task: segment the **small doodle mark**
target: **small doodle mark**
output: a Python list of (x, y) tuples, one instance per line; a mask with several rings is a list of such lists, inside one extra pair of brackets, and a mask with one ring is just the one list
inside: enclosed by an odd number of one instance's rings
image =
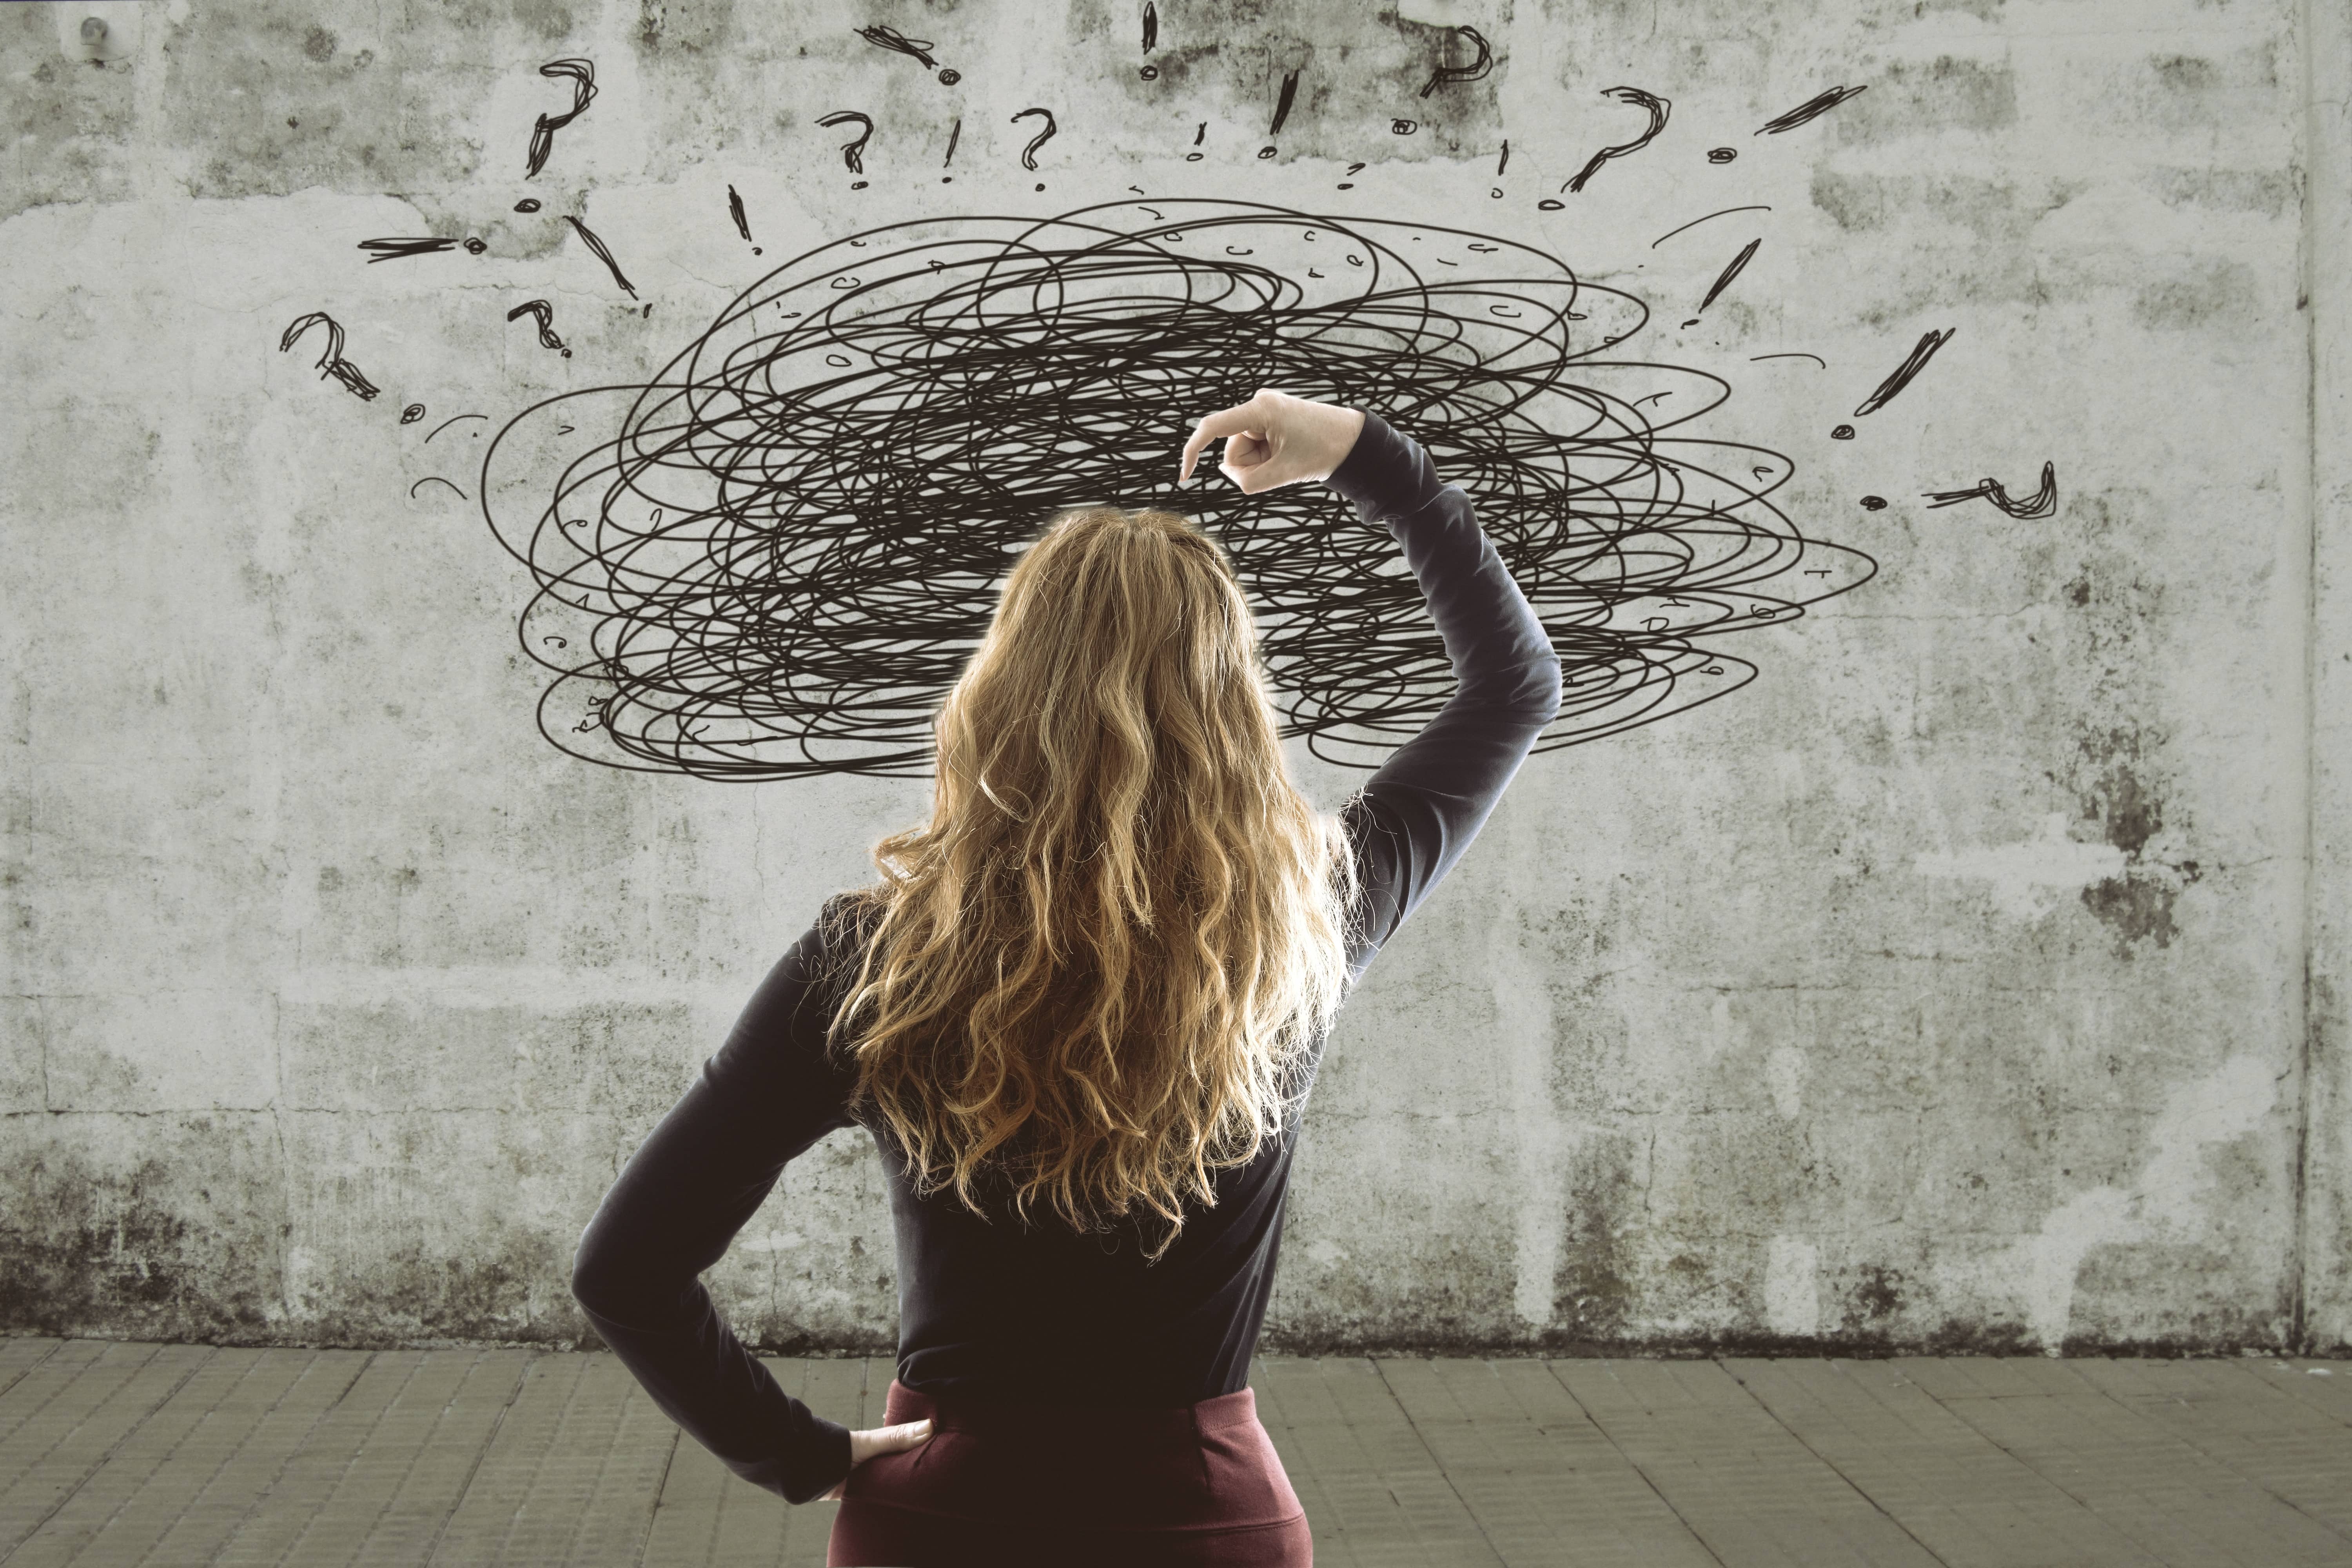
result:
[(1506, 138), (1502, 142), (1496, 174), (1498, 179), (1502, 176), (1507, 167), (1509, 154), (1509, 142)]
[(1418, 121), (1409, 118), (1399, 117), (1392, 120), (1390, 129), (1392, 134), (1405, 136), (1414, 134), (1418, 128)]
[(534, 318), (537, 323), (539, 340), (542, 347), (559, 351), (568, 359), (572, 353), (551, 327), (552, 310), (546, 300), (532, 300), (516, 307), (507, 313), (507, 320), (511, 322), (528, 314)]
[(841, 150), (845, 166), (850, 173), (862, 173), (862, 151), (873, 133), (873, 121), (862, 112), (843, 110), (821, 118), (814, 122), (826, 127), (855, 122), (864, 128), (861, 133), (851, 142), (844, 144)]
[(487, 243), (478, 237), (469, 237), (463, 242), (463, 248), (472, 255), (479, 256), (487, 250)]
[(1716, 300), (1743, 270), (1760, 247), (1761, 241), (1760, 237), (1751, 242), (1727, 265), (1706, 296), (1700, 308), (1703, 311), (1713, 304)]
[[(743, 202), (732, 184), (728, 186), (730, 214), (740, 236), (747, 243), (752, 238), (748, 226), (748, 216)], [(762, 254), (761, 248), (755, 245), (752, 250), (753, 255)]]
[(542, 204), (536, 198), (526, 198), (515, 204), (513, 210), (518, 213), (528, 214), (540, 212)]
[[(617, 285), (634, 300), (638, 297), (633, 286), (623, 273), (612, 253), (600, 238), (577, 217), (567, 215), (564, 220), (572, 226), (593, 252), (607, 268)], [(645, 309), (649, 315), (650, 303)]]
[(1675, 237), (1700, 225), (1717, 217), (1742, 211), (1772, 211), (1769, 205), (1751, 205), (1724, 209), (1692, 221), (1668, 232), (1651, 243), (1650, 248), (1654, 248)]
[(1815, 363), (1822, 368), (1827, 368), (1825, 360), (1817, 355), (1801, 352), (1787, 352), (1751, 356), (1751, 363), (1767, 360), (1787, 358), (1805, 358), (1813, 360)]
[(437, 435), (453, 424), (470, 419), (477, 419), (488, 422), (488, 416), (478, 414), (466, 414), (451, 417), (436, 426), (434, 431), (428, 434), (425, 440), (427, 445)]
[(1883, 510), (1889, 504), (1885, 498), (1874, 494), (1862, 496), (1859, 503), (1864, 510), (1874, 511)]
[(424, 483), (440, 482), (453, 490), (463, 500), (471, 499), (463, 489), (453, 482), (439, 476), (428, 476), (413, 484), (409, 492), (412, 499), (415, 498), (416, 491)]
[(1834, 427), (1831, 433), (1832, 438), (1837, 440), (1850, 440), (1855, 437), (1855, 428), (1850, 424), (1840, 424)]
[(1569, 194), (1580, 193), (1593, 174), (1607, 162), (1629, 155), (1648, 145), (1667, 125), (1672, 101), (1639, 89), (1620, 86), (1604, 90), (1603, 95), (1645, 110), (1650, 115), (1650, 125), (1638, 136), (1629, 142), (1603, 148), (1595, 153), (1580, 173), (1561, 188)]
[(1037, 168), (1034, 153), (1056, 133), (1056, 125), (1052, 111), (1041, 107), (1033, 107), (1017, 112), (1011, 117), (1012, 122), (1017, 123), (1020, 120), (1033, 116), (1042, 116), (1045, 121), (1044, 129), (1025, 145), (1021, 155), (1024, 168), (1034, 171)]
[(1782, 115), (1769, 121), (1752, 134), (1780, 133), (1804, 124), (1865, 89), (1864, 86), (1841, 87), (1829, 89)]
[(369, 264), (388, 260), (444, 252), (455, 248), (459, 242), (454, 237), (387, 237), (363, 240), (356, 247), (372, 252)]
[(556, 116), (538, 115), (528, 151), (526, 179), (539, 173), (551, 152), (554, 132), (568, 125), (588, 108), (597, 95), (593, 64), (588, 59), (573, 58), (556, 60), (541, 66), (538, 74), (550, 79), (570, 79), (573, 84), (572, 106), (568, 112)]
[(1990, 477), (1980, 480), (1976, 486), (1964, 489), (1931, 493), (1927, 497), (1932, 509), (1953, 505), (1975, 499), (1986, 500), (2010, 517), (2017, 519), (2039, 519), (2053, 516), (2056, 511), (2057, 490), (2053, 462), (2045, 462), (2042, 471), (2040, 487), (2033, 496), (2021, 500), (2011, 500), (2004, 487)]
[(420, 403), (413, 403), (404, 408), (400, 416), (400, 423), (404, 426), (417, 422), (423, 418), (427, 411), (425, 405)]
[(1930, 331), (1922, 337), (1910, 354), (1854, 412), (1856, 417), (1868, 416), (1891, 401), (1904, 390), (1935, 354), (1955, 334), (1957, 328), (1939, 331)]
[(1291, 110), (1296, 97), (1300, 71), (1293, 70), (1286, 74), (1280, 89), (1277, 105), (1268, 132), (1269, 136), (1279, 135)]
[(279, 347), (281, 353), (289, 351), (299, 338), (313, 326), (323, 325), (327, 330), (327, 348), (318, 363), (322, 379), (330, 376), (364, 401), (373, 400), (381, 391), (341, 354), (345, 333), (340, 325), (323, 312), (313, 312), (296, 319), (284, 331)]
[(1735, 161), (1738, 155), (1738, 149), (1731, 147), (1724, 146), (1711, 149), (1706, 153), (1708, 163), (1716, 164), (1725, 164)]
[(1160, 73), (1156, 66), (1147, 64), (1140, 68), (1139, 75), (1141, 80), (1150, 81), (1158, 79)]
[(937, 63), (928, 51), (934, 47), (932, 41), (908, 38), (887, 26), (876, 25), (856, 30), (870, 45), (912, 57), (927, 68), (934, 68)]
[(1440, 84), (1476, 80), (1487, 75), (1493, 65), (1492, 52), (1487, 41), (1473, 27), (1458, 26), (1451, 29), (1453, 37), (1468, 40), (1476, 48), (1476, 58), (1470, 65), (1464, 67), (1438, 66), (1417, 96), (1425, 99)]

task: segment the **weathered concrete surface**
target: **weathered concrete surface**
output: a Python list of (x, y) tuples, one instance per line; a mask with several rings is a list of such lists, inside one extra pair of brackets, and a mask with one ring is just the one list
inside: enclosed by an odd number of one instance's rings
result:
[[(946, 209), (1048, 214), (1127, 187), (1401, 213), (1524, 236), (1661, 302), (1661, 352), (1734, 383), (1709, 431), (1794, 455), (1791, 515), (1882, 563), (1875, 584), (1742, 646), (1764, 674), (1734, 699), (1619, 739), (1531, 760), (1468, 858), (1375, 965), (1331, 1044), (1301, 1158), (1268, 1351), (1429, 1347), (2346, 1348), (2352, 1333), (2347, 1024), (2347, 463), (2345, 16), (2296, 0), (1404, 7), (1159, 5), (1160, 79), (1140, 80), (1137, 5), (220, 6), (174, 0), (112, 64), (70, 62), (47, 6), (0, 9), (0, 268), (5, 268), (8, 951), (0, 1080), (0, 1323), (43, 1332), (373, 1344), (575, 1339), (567, 1263), (601, 1191), (825, 894), (866, 879), (866, 845), (927, 809), (927, 785), (846, 779), (744, 788), (604, 772), (559, 756), (530, 727), (540, 679), (513, 644), (526, 576), (433, 474), (466, 481), (483, 422), (550, 391), (644, 376), (777, 255), (877, 221)], [(711, 1279), (743, 1330), (777, 1351), (887, 1348), (895, 1330), (890, 1226), (871, 1147), (845, 1133), (810, 1152)], [(1765, 248), (1700, 331), (1673, 339), (1669, 302), (1697, 299), (1729, 252), (1650, 243), (1675, 225), (1738, 203), (1769, 205)], [(1639, 121), (1601, 90), (1630, 82), (1674, 100), (1668, 133), (1554, 215), (1533, 205)], [(276, 339), (305, 311), (333, 314), (382, 399), (352, 398)], [(537, 64), (592, 57), (602, 92), (526, 184), (530, 123), (569, 100)], [(1823, 438), (1927, 329), (1958, 336), (1857, 441)], [(1916, 500), (1991, 474), (2022, 490), (2048, 458), (2063, 499), (2048, 521)], [(1449, 23), (1495, 44), (1486, 79), (1416, 97)], [(478, 234), (488, 250), (363, 265), (361, 237)], [(865, 192), (852, 192), (822, 113), (873, 114)], [(626, 258), (646, 313), (548, 215), (576, 211)], [(1754, 127), (1841, 81), (1870, 90), (1787, 137)], [(958, 87), (854, 35), (875, 22), (930, 41)], [(502, 317), (528, 296), (552, 301), (568, 362)], [(1255, 158), (1282, 74), (1302, 79), (1277, 158)], [(1298, 747), (1297, 777), (1328, 805), (1357, 781)], [(1030, 102), (1053, 105), (1062, 134), (1022, 171)], [(770, 257), (756, 263), (724, 215), (734, 184)], [(954, 185), (935, 167), (960, 112)]]

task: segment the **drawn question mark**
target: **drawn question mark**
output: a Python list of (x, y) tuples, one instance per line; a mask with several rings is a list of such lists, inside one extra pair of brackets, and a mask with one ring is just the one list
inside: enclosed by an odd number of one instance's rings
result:
[[(1018, 112), (1010, 118), (1015, 124), (1022, 119), (1033, 116), (1042, 116), (1045, 122), (1045, 127), (1024, 149), (1021, 159), (1025, 169), (1034, 171), (1037, 167), (1034, 158), (1035, 152), (1056, 133), (1057, 128), (1052, 111), (1041, 107), (1033, 107)], [(1045, 188), (1043, 183), (1038, 183), (1034, 189), (1041, 192)]]
[(1338, 184), (1337, 188), (1340, 190), (1351, 189), (1353, 176), (1367, 165), (1363, 163), (1360, 162), (1350, 164), (1347, 172), (1348, 180)]
[[(854, 141), (845, 144), (842, 149), (845, 167), (852, 173), (862, 173), (862, 151), (873, 132), (873, 122), (867, 115), (855, 111), (839, 111), (818, 120), (816, 123), (827, 127), (853, 122), (864, 127), (863, 132)], [(866, 182), (860, 180), (852, 183), (851, 189), (866, 189)]]

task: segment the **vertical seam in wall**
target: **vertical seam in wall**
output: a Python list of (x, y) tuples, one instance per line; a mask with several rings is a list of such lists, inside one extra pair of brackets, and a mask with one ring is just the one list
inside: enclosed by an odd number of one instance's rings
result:
[(2318, 451), (2318, 360), (2320, 348), (2313, 261), (2318, 166), (2323, 153), (2317, 119), (2315, 55), (2320, 45), (2314, 0), (2305, 0), (2300, 8), (2304, 149), (2296, 286), (2304, 316), (2306, 361), (2305, 404), (2305, 482), (2306, 564), (2303, 717), (2305, 744), (2300, 1002), (2295, 1031), (2295, 1131), (2293, 1162), (2286, 1351), (2302, 1354), (2306, 1335), (2305, 1271), (2308, 1215), (2306, 1192), (2312, 1034), (2317, 1024), (2312, 992), (2314, 957), (2318, 931), (2315, 862), (2318, 850), (2316, 820), (2320, 764), (2316, 731), (2316, 688), (2318, 677), (2320, 468)]

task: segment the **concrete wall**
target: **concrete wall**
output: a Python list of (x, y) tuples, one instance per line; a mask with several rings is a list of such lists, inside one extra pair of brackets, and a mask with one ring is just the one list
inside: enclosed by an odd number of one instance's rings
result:
[[(1265, 1347), (2289, 1348), (2343, 1354), (2352, 1335), (2347, 607), (2347, 26), (2342, 6), (2289, 0), (1659, 0), (1408, 6), (1159, 5), (1159, 81), (1139, 80), (1139, 5), (354, 4), (171, 5), (0, 8), (0, 232), (8, 964), (0, 1025), (0, 1326), (41, 1332), (347, 1343), (575, 1340), (570, 1252), (606, 1184), (828, 892), (867, 880), (866, 846), (926, 811), (928, 784), (848, 776), (744, 786), (602, 770), (559, 755), (530, 727), (541, 677), (516, 648), (528, 576), (443, 485), (500, 418), (553, 390), (646, 377), (781, 252), (927, 211), (1051, 213), (1141, 186), (1449, 222), (1522, 237), (1675, 311), (1726, 258), (1651, 241), (1719, 205), (1769, 205), (1767, 248), (1675, 357), (1734, 383), (1716, 433), (1794, 456), (1791, 515), (1882, 563), (1875, 583), (1738, 646), (1763, 673), (1734, 698), (1619, 738), (1532, 759), (1464, 864), (1379, 959), (1332, 1040), (1300, 1161)], [(891, 1231), (871, 1144), (841, 1133), (798, 1161), (711, 1282), (745, 1335), (779, 1349), (887, 1347), (896, 1332)], [(1556, 213), (1534, 204), (1640, 122), (1616, 84), (1673, 100), (1670, 131)], [(277, 336), (304, 311), (333, 314), (382, 399), (351, 397)], [(1927, 329), (1956, 339), (1853, 442), (1824, 435)], [(521, 149), (569, 91), (537, 65), (593, 58), (602, 92), (527, 184)], [(2021, 493), (2050, 459), (2062, 496), (2048, 520), (1917, 500), (1991, 475)], [(524, 194), (583, 216), (630, 266), (632, 301), (552, 219), (509, 212)], [(1486, 79), (1415, 96), (1452, 25), (1495, 45)], [(488, 251), (364, 265), (360, 238), (478, 234)], [(852, 192), (820, 113), (872, 113), (866, 190)], [(877, 21), (931, 42), (958, 87), (855, 36)], [(1869, 91), (1786, 137), (1753, 129), (1831, 85)], [(502, 317), (530, 294), (552, 300), (569, 361)], [(1303, 79), (1277, 159), (1254, 156), (1281, 75)], [(1298, 749), (1297, 778), (1328, 805), (1360, 777)], [(74, 59), (72, 20), (112, 14), (117, 58)], [(1028, 103), (1054, 105), (1061, 136), (1023, 171)], [(769, 253), (756, 261), (724, 214), (733, 184)], [(1714, 143), (1742, 148), (1736, 185), (1699, 178)], [(931, 163), (960, 112), (956, 185)]]

